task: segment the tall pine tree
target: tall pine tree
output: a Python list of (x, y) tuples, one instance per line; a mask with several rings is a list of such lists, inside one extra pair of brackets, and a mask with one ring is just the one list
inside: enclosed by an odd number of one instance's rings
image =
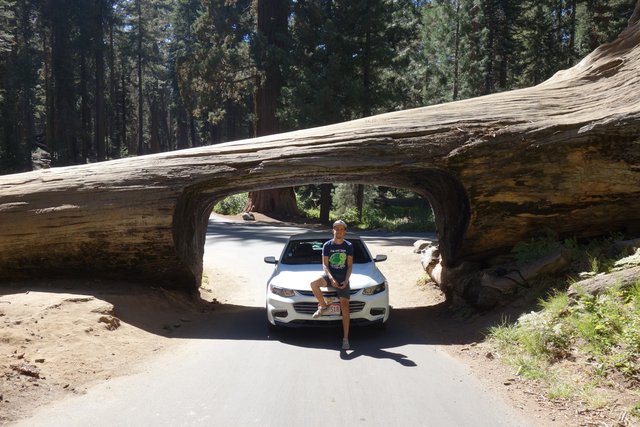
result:
[[(193, 46), (183, 50), (176, 63), (177, 79), (182, 102), (196, 120), (203, 123), (200, 138), (210, 144), (249, 136), (250, 119), (253, 107), (251, 95), (255, 89), (255, 80), (256, 72), (250, 49), (250, 42), (255, 30), (255, 11), (251, 6), (251, 0), (200, 0), (200, 12), (193, 24), (191, 36), (195, 38)], [(227, 123), (226, 131), (220, 127)]]

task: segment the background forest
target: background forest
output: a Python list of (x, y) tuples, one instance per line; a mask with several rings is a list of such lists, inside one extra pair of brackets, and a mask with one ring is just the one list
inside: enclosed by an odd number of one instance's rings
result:
[(204, 145), (344, 121), (379, 113), (451, 101), (538, 84), (560, 70), (571, 66), (597, 46), (614, 38), (625, 26), (635, 0), (132, 0), (0, 0), (0, 174), (32, 170), (32, 151), (41, 149), (40, 157), (53, 166), (77, 164)]

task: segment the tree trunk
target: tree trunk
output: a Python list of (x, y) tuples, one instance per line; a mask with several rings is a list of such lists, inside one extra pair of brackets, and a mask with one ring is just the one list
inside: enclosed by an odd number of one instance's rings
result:
[(105, 157), (114, 158), (120, 158), (120, 148), (121, 146), (119, 137), (117, 135), (116, 122), (117, 124), (117, 97), (116, 93), (117, 81), (115, 66), (114, 26), (113, 18), (109, 18), (109, 75), (110, 97), (109, 95), (110, 104), (108, 110), (108, 121), (109, 147), (105, 147), (106, 155)]
[(615, 42), (603, 45), (571, 69), (560, 72), (539, 86), (424, 108), (394, 112), (338, 124), (231, 143), (85, 165), (49, 169), (0, 177), (0, 279), (66, 276), (111, 277), (169, 287), (193, 289), (200, 283), (208, 217), (215, 202), (229, 194), (326, 182), (366, 183), (410, 190), (426, 198), (433, 209), (437, 228), (444, 290), (447, 295), (485, 299), (474, 283), (451, 280), (448, 272), (460, 271), (476, 260), (481, 265), (495, 255), (509, 252), (515, 244), (552, 231), (560, 237), (586, 238), (619, 232), (630, 238), (640, 236), (640, 77), (640, 2), (628, 27)]
[(294, 190), (291, 186), (286, 188), (281, 188), (257, 191), (249, 193), (249, 199), (244, 210), (246, 212), (258, 212), (272, 215), (278, 217), (289, 217), (299, 215)]
[(178, 103), (177, 107), (176, 128), (176, 135), (177, 149), (182, 149), (189, 148), (191, 139), (189, 136), (190, 124), (189, 114), (182, 103)]
[(98, 13), (96, 19), (96, 24), (95, 56), (96, 67), (95, 84), (95, 145), (98, 162), (106, 160), (105, 139), (106, 139), (105, 124), (106, 119), (105, 112), (105, 96), (104, 57), (103, 4), (99, 1), (98, 8)]
[(74, 160), (74, 163), (87, 163), (87, 161), (91, 156), (91, 112), (89, 100), (89, 90), (88, 85), (89, 81), (86, 51), (81, 53), (80, 68), (80, 98), (81, 132), (80, 136), (81, 142), (78, 159)]
[(357, 213), (359, 222), (362, 222), (364, 209), (364, 185), (362, 184), (358, 184), (355, 189), (356, 194), (355, 195)]
[(137, 99), (138, 103), (137, 132), (137, 154), (141, 155), (145, 153), (144, 140), (144, 122), (143, 91), (143, 72), (142, 55), (143, 23), (141, 5), (141, 0), (137, 0), (136, 6), (137, 10), (138, 33), (137, 34)]
[(71, 49), (69, 45), (70, 27), (66, 10), (70, 6), (63, 2), (63, 4), (47, 4), (47, 11), (46, 15), (50, 16), (52, 24), (51, 35), (52, 41), (51, 46), (51, 71), (49, 84), (51, 85), (52, 107), (47, 118), (47, 125), (51, 127), (51, 138), (47, 141), (52, 144), (55, 152), (53, 158), (56, 165), (78, 164), (79, 152), (75, 136), (79, 129), (75, 101), (77, 93), (74, 83), (74, 65), (70, 56)]
[[(283, 82), (279, 61), (273, 52), (277, 49), (283, 49), (283, 40), (287, 32), (288, 4), (287, 0), (258, 0), (258, 32), (263, 35), (267, 42), (266, 53), (263, 58), (264, 64), (264, 79), (259, 79), (258, 88), (256, 95), (256, 136), (262, 136), (274, 134), (282, 130), (276, 114)], [(299, 214), (293, 188), (285, 189), (267, 190), (264, 195), (261, 191), (250, 192), (248, 202), (245, 211), (275, 214), (281, 216), (294, 216)]]
[(161, 122), (159, 110), (158, 100), (154, 98), (148, 101), (149, 105), (149, 118), (150, 122), (149, 135), (149, 149), (150, 153), (159, 153), (161, 150), (161, 138), (160, 134), (161, 128)]
[(330, 224), (330, 212), (332, 204), (332, 197), (331, 192), (333, 185), (324, 183), (320, 185), (320, 215), (319, 219), (322, 224)]
[[(17, 171), (28, 171), (32, 170), (32, 150), (36, 135), (34, 120), (34, 95), (33, 90), (23, 90), (19, 102), (19, 120), (20, 126), (17, 125), (19, 146), (17, 153)], [(35, 50), (31, 45), (33, 38), (29, 23), (31, 16), (31, 7), (24, 5), (18, 8), (18, 14), (17, 18), (23, 22), (18, 26), (23, 30), (17, 33), (17, 42), (22, 45), (22, 50), (26, 52)]]
[(456, 16), (455, 22), (454, 43), (453, 84), (452, 100), (454, 101), (458, 100), (460, 75), (459, 71), (460, 67), (459, 65), (460, 61), (460, 32), (461, 10), (460, 0), (456, 0), (455, 7), (456, 7), (455, 18)]

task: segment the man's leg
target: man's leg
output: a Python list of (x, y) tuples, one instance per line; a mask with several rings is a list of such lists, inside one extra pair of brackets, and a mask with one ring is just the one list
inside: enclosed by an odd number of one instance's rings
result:
[(340, 300), (341, 311), (343, 328), (343, 349), (349, 349), (349, 341), (348, 343), (349, 336), (350, 322), (349, 299), (347, 298), (341, 297)]
[(325, 299), (320, 288), (323, 286), (326, 286), (326, 282), (324, 278), (320, 277), (311, 283), (311, 289), (319, 304), (322, 308), (326, 308), (327, 304)]
[(324, 297), (320, 288), (327, 285), (324, 277), (320, 277), (311, 283), (311, 288), (314, 295), (318, 301), (319, 305), (317, 310), (312, 316), (313, 318), (317, 318), (321, 316), (328, 307), (327, 303)]

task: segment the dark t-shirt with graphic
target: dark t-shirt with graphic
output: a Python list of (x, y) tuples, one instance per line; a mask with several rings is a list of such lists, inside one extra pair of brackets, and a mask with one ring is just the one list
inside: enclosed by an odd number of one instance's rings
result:
[(353, 256), (354, 251), (351, 243), (345, 240), (341, 244), (337, 244), (332, 240), (328, 240), (323, 246), (323, 256), (327, 256), (329, 259), (329, 270), (334, 279), (339, 283), (345, 280), (347, 271), (347, 262), (348, 256)]

